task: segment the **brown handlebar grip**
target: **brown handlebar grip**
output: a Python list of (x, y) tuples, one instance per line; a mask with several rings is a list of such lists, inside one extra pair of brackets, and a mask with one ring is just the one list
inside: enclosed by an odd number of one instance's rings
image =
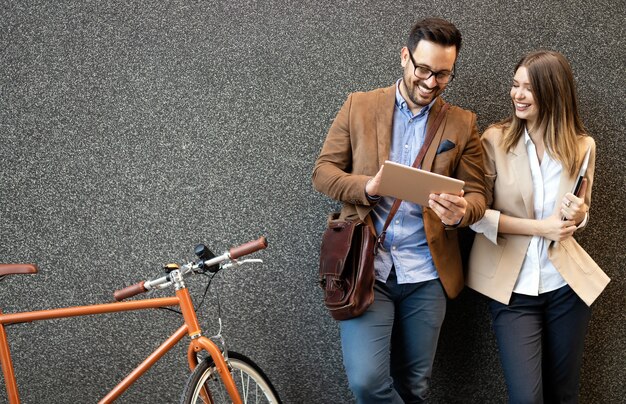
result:
[(0, 264), (0, 276), (11, 274), (32, 274), (38, 272), (37, 266), (34, 264)]
[(146, 292), (148, 290), (144, 286), (145, 280), (138, 283), (124, 288), (116, 291), (113, 294), (116, 301), (120, 301), (138, 294)]
[(259, 250), (266, 248), (268, 244), (266, 238), (263, 236), (256, 240), (251, 241), (236, 247), (234, 247), (229, 250), (229, 254), (231, 259), (236, 259), (242, 256), (247, 255)]

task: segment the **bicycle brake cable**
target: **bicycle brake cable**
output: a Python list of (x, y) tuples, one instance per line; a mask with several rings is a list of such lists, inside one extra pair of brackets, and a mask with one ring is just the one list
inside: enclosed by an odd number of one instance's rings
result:
[[(199, 274), (209, 277), (208, 282), (200, 302), (197, 306), (194, 307), (194, 312), (197, 313), (204, 303), (206, 296), (211, 285), (212, 280), (218, 272), (214, 272), (209, 275), (203, 272)], [(167, 307), (157, 307), (160, 309), (170, 311), (182, 315), (181, 311)], [(219, 296), (216, 291), (218, 303), (218, 312), (221, 319), (221, 308), (219, 302)]]
[[(207, 294), (212, 282), (213, 278), (218, 274), (219, 272), (215, 272), (210, 275), (206, 274), (207, 273), (202, 273), (202, 275), (209, 277), (209, 279), (206, 287), (200, 302), (194, 309), (196, 313), (197, 313), (204, 303)], [(218, 310), (219, 308), (219, 297), (216, 290), (216, 294), (218, 302)]]

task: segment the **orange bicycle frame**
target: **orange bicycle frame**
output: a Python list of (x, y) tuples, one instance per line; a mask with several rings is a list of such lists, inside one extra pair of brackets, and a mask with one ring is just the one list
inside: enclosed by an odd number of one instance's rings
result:
[(207, 351), (213, 360), (230, 397), (233, 403), (240, 404), (242, 402), (221, 351), (211, 340), (201, 335), (201, 331), (188, 289), (184, 287), (176, 291), (176, 296), (169, 297), (71, 307), (38, 311), (3, 314), (0, 309), (0, 360), (5, 381), (9, 404), (20, 404), (17, 383), (9, 348), (5, 326), (11, 324), (61, 318), (140, 310), (170, 306), (180, 306), (185, 324), (178, 329), (151, 354), (133, 370), (99, 402), (100, 404), (112, 402), (124, 392), (153, 365), (161, 358), (187, 334), (191, 339), (187, 356), (190, 369), (193, 370), (198, 365), (197, 353), (201, 351)]

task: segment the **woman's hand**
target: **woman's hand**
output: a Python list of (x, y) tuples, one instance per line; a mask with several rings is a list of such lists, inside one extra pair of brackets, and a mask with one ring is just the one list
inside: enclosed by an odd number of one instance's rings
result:
[(571, 193), (567, 193), (563, 198), (560, 211), (563, 218), (574, 221), (576, 225), (580, 224), (584, 219), (589, 208), (588, 207), (584, 200), (587, 186), (587, 179), (583, 178), (579, 192), (580, 198)]
[(537, 221), (538, 227), (538, 235), (547, 239), (555, 241), (561, 241), (573, 235), (573, 234), (577, 227), (573, 220), (561, 220), (560, 214), (557, 213), (545, 219)]

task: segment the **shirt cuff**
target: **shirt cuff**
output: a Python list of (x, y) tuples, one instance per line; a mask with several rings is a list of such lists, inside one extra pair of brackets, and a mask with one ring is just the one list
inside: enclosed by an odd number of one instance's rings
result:
[(462, 218), (458, 220), (455, 224), (449, 225), (443, 222), (443, 220), (441, 221), (445, 228), (448, 229), (456, 229), (460, 224), (463, 218), (462, 216)]
[(475, 232), (484, 234), (485, 237), (493, 243), (497, 245), (498, 223), (499, 223), (500, 211), (495, 210), (491, 209), (487, 209), (482, 219), (469, 226)]
[(586, 212), (585, 215), (585, 217), (581, 223), (577, 226), (577, 230), (582, 228), (586, 226), (588, 222), (589, 216), (588, 212)]
[(376, 195), (374, 196), (370, 195), (366, 192), (365, 191), (365, 195), (368, 201), (371, 202), (378, 202), (381, 198), (381, 196)]

